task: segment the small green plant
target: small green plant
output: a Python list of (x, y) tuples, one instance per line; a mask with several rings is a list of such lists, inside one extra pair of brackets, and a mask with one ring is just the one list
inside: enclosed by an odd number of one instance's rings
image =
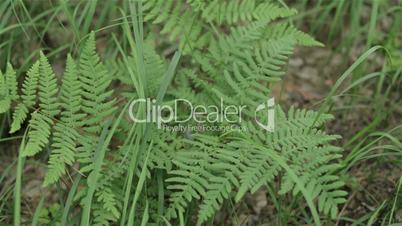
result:
[[(81, 225), (104, 225), (115, 224), (126, 225), (169, 222), (184, 225), (194, 221), (199, 225), (211, 220), (225, 202), (232, 200), (239, 202), (247, 192), (252, 192), (280, 180), (279, 195), (290, 194), (295, 197), (303, 196), (317, 225), (321, 224), (320, 215), (337, 218), (339, 204), (345, 202), (344, 184), (337, 174), (342, 149), (330, 144), (340, 136), (326, 134), (323, 129), (326, 122), (334, 118), (330, 115), (291, 107), (287, 113), (277, 105), (275, 109), (275, 131), (271, 133), (255, 125), (253, 112), (247, 111), (241, 124), (246, 131), (198, 131), (186, 133), (174, 133), (162, 130), (151, 124), (134, 123), (128, 116), (127, 105), (135, 98), (153, 98), (166, 104), (177, 98), (185, 98), (197, 104), (212, 105), (222, 100), (230, 104), (255, 107), (266, 101), (271, 93), (270, 86), (281, 79), (285, 72), (284, 67), (295, 46), (320, 46), (321, 44), (292, 25), (287, 18), (296, 14), (295, 10), (270, 2), (254, 1), (150, 0), (143, 3), (131, 3), (131, 16), (135, 38), (131, 38), (132, 30), (125, 14), (122, 26), (132, 49), (131, 53), (121, 52), (123, 60), (109, 60), (103, 63), (96, 52), (94, 31), (89, 35), (77, 62), (69, 54), (61, 81), (57, 78), (44, 53), (40, 53), (39, 60), (31, 66), (22, 83), (22, 88), (18, 89), (16, 74), (9, 64), (4, 75), (0, 74), (1, 113), (13, 110), (10, 132), (14, 133), (23, 129), (28, 130), (20, 157), (31, 157), (49, 153), (48, 169), (43, 185), (50, 186), (72, 175), (76, 181), (68, 196), (68, 204), (61, 211), (59, 222), (81, 218)], [(158, 54), (152, 32), (145, 34), (142, 25), (143, 20), (152, 22), (173, 41), (179, 43), (177, 50), (184, 54), (178, 67), (179, 52), (169, 64), (164, 56)], [(196, 220), (188, 215), (197, 207)], [(138, 114), (145, 115), (145, 106), (141, 106)], [(78, 206), (79, 211), (72, 211), (71, 206)]]

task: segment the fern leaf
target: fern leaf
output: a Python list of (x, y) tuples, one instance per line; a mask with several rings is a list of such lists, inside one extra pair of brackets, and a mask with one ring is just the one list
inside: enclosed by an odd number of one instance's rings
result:
[(0, 70), (0, 114), (6, 112), (10, 109), (11, 105), (11, 103), (19, 98), (17, 91), (18, 85), (16, 79), (16, 74), (11, 64), (9, 63), (8, 62), (5, 75), (3, 75)]
[(34, 112), (30, 121), (29, 120), (30, 130), (28, 133), (29, 140), (25, 148), (22, 153), (23, 156), (33, 156), (42, 150), (48, 142), (50, 136), (52, 120), (48, 117), (38, 112)]
[(250, 149), (250, 147), (240, 143), (237, 143), (236, 146), (240, 148), (248, 148), (242, 150), (248, 150), (243, 152), (243, 163), (240, 167), (241, 174), (239, 174), (240, 182), (240, 186), (237, 193), (235, 198), (236, 202), (240, 201), (244, 194), (249, 191), (254, 192), (266, 183), (272, 181), (278, 173), (279, 173), (280, 169), (279, 165), (272, 161), (270, 157), (263, 152), (257, 149)]
[(2, 72), (1, 71), (0, 69), (0, 96), (4, 98), (5, 97), (6, 97), (8, 93), (7, 86), (5, 80), (5, 78)]
[(184, 213), (187, 203), (191, 202), (193, 198), (197, 199), (201, 198), (200, 194), (205, 196), (205, 188), (208, 183), (208, 179), (211, 175), (207, 171), (202, 164), (208, 157), (207, 153), (199, 152), (185, 152), (179, 153), (174, 163), (181, 168), (177, 170), (173, 170), (169, 173), (174, 176), (165, 180), (172, 184), (168, 185), (168, 189), (174, 191), (170, 198), (171, 204), (166, 213), (167, 217), (171, 218), (175, 218), (178, 216), (177, 211)]
[[(322, 114), (317, 120), (318, 112), (302, 110), (296, 110), (292, 107), (288, 113), (288, 117), (284, 117), (284, 112), (279, 112), (278, 123), (278, 129), (272, 136), (268, 138), (271, 142), (271, 147), (281, 151), (283, 156), (289, 159), (289, 164), (292, 169), (309, 190), (313, 197), (318, 197), (319, 203), (319, 210), (325, 214), (332, 217), (336, 217), (338, 207), (337, 206), (345, 201), (344, 197), (347, 193), (341, 189), (344, 183), (336, 176), (332, 175), (339, 167), (338, 160), (342, 157), (341, 153), (342, 149), (329, 145), (330, 142), (339, 138), (339, 136), (332, 135), (328, 135), (316, 128), (320, 126), (327, 121), (333, 119), (332, 115)], [(292, 194), (296, 196), (299, 192), (298, 188), (294, 186), (294, 181), (286, 173), (282, 180), (281, 190), (278, 193), (283, 194), (293, 190)], [(278, 107), (277, 111), (282, 111)]]
[(80, 63), (80, 77), (82, 85), (83, 94), (82, 107), (83, 111), (90, 116), (87, 121), (85, 131), (93, 133), (99, 133), (101, 129), (100, 123), (114, 112), (116, 108), (113, 106), (115, 101), (108, 101), (114, 91), (106, 91), (111, 82), (111, 77), (105, 67), (100, 61), (100, 59), (96, 52), (95, 41), (95, 34), (92, 32), (86, 44), (81, 56)]
[(201, 225), (205, 222), (211, 217), (212, 217), (217, 210), (219, 210), (224, 200), (228, 199), (231, 192), (233, 188), (233, 186), (229, 178), (219, 177), (210, 177), (210, 183), (207, 187), (209, 191), (205, 194), (205, 198), (199, 208), (199, 213), (197, 219), (197, 225)]
[(49, 159), (48, 166), (48, 171), (44, 181), (44, 186), (54, 183), (66, 172), (66, 165), (72, 165), (75, 161), (77, 141), (80, 136), (78, 130), (82, 120), (85, 115), (80, 113), (81, 107), (81, 84), (78, 78), (78, 71), (73, 59), (68, 54), (66, 67), (61, 88), (61, 94), (60, 98), (61, 102), (62, 110), (60, 121), (56, 123), (53, 135), (52, 152)]
[(31, 128), (28, 134), (28, 141), (26, 147), (23, 152), (23, 156), (32, 156), (36, 154), (42, 150), (48, 142), (51, 131), (53, 124), (53, 117), (59, 113), (59, 104), (57, 99), (57, 95), (58, 91), (55, 75), (45, 55), (41, 51), (40, 56), (40, 65), (39, 70), (40, 74), (39, 81), (39, 89), (38, 93), (39, 97), (39, 104), (40, 108), (39, 112), (34, 112), (30, 121)]
[(40, 62), (38, 61), (34, 63), (27, 73), (27, 76), (24, 81), (22, 89), (22, 101), (17, 106), (13, 114), (13, 121), (11, 125), (10, 133), (13, 133), (17, 131), (21, 128), (21, 124), (25, 121), (30, 108), (32, 108), (36, 103), (36, 97), (38, 86), (39, 72)]
[(188, 8), (185, 0), (145, 0), (143, 9), (145, 17), (144, 18), (145, 21), (151, 21), (156, 24), (164, 24), (160, 34), (169, 34), (170, 40), (179, 40), (179, 48), (186, 53), (188, 53), (192, 50), (201, 48), (207, 45), (208, 41), (211, 37), (208, 33), (202, 35), (202, 24), (195, 12)]
[(11, 101), (17, 100), (19, 97), (17, 92), (18, 86), (16, 75), (16, 73), (10, 63), (8, 63), (7, 66), (7, 70), (5, 76), (5, 81), (8, 91), (8, 95)]
[(55, 116), (60, 112), (59, 107), (57, 96), (58, 90), (56, 77), (45, 55), (41, 51), (40, 56), (40, 68), (39, 87), (39, 91), (38, 91), (40, 111), (44, 114), (51, 118)]
[(269, 2), (267, 3), (258, 3), (258, 1), (252, 0), (231, 0), (229, 1), (216, 0), (206, 3), (204, 2), (202, 9), (202, 18), (210, 22), (214, 21), (220, 24), (226, 23), (227, 24), (233, 24), (241, 22), (259, 20), (263, 20), (267, 23), (277, 18), (289, 17), (296, 14), (296, 10), (292, 9), (285, 8)]
[(117, 203), (116, 198), (114, 194), (111, 189), (106, 187), (107, 188), (100, 189), (97, 193), (97, 201), (103, 203), (103, 209), (104, 209), (109, 212), (113, 215), (114, 219), (118, 219), (120, 215), (120, 213), (118, 209), (117, 208)]
[(82, 96), (82, 111), (86, 114), (85, 123), (83, 126), (84, 134), (80, 137), (81, 147), (78, 148), (77, 158), (81, 165), (80, 172), (90, 172), (92, 169), (93, 157), (99, 134), (102, 128), (102, 123), (116, 111), (115, 100), (110, 100), (113, 93), (112, 90), (107, 90), (112, 80), (111, 76), (108, 72), (106, 68), (100, 60), (100, 58), (96, 52), (95, 39), (95, 35), (93, 31), (86, 42), (81, 55), (79, 68)]
[(0, 108), (0, 113), (3, 113), (8, 111), (10, 107), (11, 103), (10, 99), (7, 96), (8, 92), (7, 91), (7, 87), (4, 76), (0, 70), (0, 72)]
[(13, 133), (17, 131), (21, 128), (22, 123), (24, 122), (27, 117), (27, 115), (29, 112), (29, 111), (25, 104), (21, 103), (19, 103), (15, 110), (13, 114), (13, 121), (11, 125), (10, 132), (11, 133)]
[(9, 98), (3, 98), (5, 99), (1, 99), (0, 102), (0, 114), (6, 112), (10, 109), (11, 103)]

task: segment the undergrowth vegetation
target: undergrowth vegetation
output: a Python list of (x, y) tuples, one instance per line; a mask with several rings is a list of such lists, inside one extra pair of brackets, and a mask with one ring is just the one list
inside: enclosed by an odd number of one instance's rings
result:
[[(360, 24), (359, 15), (366, 1), (334, 1), (324, 9), (319, 21), (308, 25), (311, 34), (317, 35), (321, 42), (297, 28), (306, 25), (302, 20), (319, 12), (322, 2), (309, 14), (307, 1), (294, 2), (300, 12), (281, 1), (239, 0), (191, 0), (93, 1), (48, 1), (29, 2), (5, 0), (0, 6), (2, 22), (0, 26), (1, 67), (0, 78), (1, 147), (8, 150), (0, 154), (6, 164), (0, 167), (0, 224), (12, 225), (261, 225), (392, 225), (402, 221), (401, 188), (401, 145), (400, 96), (402, 64), (398, 63), (400, 52), (394, 48), (400, 41), (401, 14), (396, 14), (388, 36), (375, 39), (374, 32), (382, 1), (373, 1), (370, 25), (358, 29)], [(345, 9), (352, 9), (351, 28), (369, 32), (359, 55), (337, 78), (316, 109), (299, 108), (283, 101), (276, 90), (285, 84), (288, 63), (297, 48), (317, 49), (332, 41), (342, 28), (337, 26)], [(392, 194), (361, 216), (346, 216), (346, 208), (358, 192), (353, 174), (354, 168), (377, 161), (394, 166), (399, 175), (388, 177), (393, 181)], [(373, 120), (351, 136), (343, 136), (344, 131), (331, 128), (341, 117), (362, 104), (366, 104)], [(189, 117), (189, 108), (176, 106), (178, 100), (197, 106), (246, 106), (223, 120), (222, 109), (216, 108), (215, 120), (210, 120), (208, 112), (193, 112), (193, 120), (173, 121), (159, 106), (175, 109), (175, 120)], [(253, 195), (262, 191), (271, 208), (267, 219), (251, 220), (239, 213)], [(42, 175), (36, 176), (40, 192), (37, 200), (25, 199), (28, 167), (41, 169)], [(328, 15), (335, 9), (335, 16), (327, 37), (319, 37)], [(352, 34), (336, 51), (343, 53), (359, 41)], [(368, 60), (380, 54), (381, 65), (372, 73)], [(17, 47), (15, 39), (31, 35), (35, 37)], [(374, 90), (367, 99), (359, 98), (368, 88)], [(401, 11), (401, 6), (395, 6), (386, 15)], [(268, 129), (262, 125), (269, 124), (274, 116), (274, 127)], [(154, 119), (143, 123), (132, 118)], [(275, 98), (276, 104), (271, 106), (270, 98)], [(194, 129), (175, 130), (182, 127)], [(396, 118), (396, 123), (388, 118)]]

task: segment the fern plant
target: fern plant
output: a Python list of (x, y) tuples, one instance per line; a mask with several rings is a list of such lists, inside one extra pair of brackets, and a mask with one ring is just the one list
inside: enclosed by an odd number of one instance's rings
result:
[[(45, 150), (49, 153), (48, 169), (43, 186), (51, 186), (69, 175), (83, 175), (77, 186), (78, 190), (73, 192), (72, 203), (84, 209), (91, 206), (91, 225), (128, 224), (140, 224), (136, 220), (141, 214), (146, 223), (160, 223), (162, 218), (175, 224), (184, 224), (183, 216), (189, 213), (189, 209), (197, 208), (196, 224), (201, 225), (212, 219), (224, 203), (230, 200), (240, 202), (247, 192), (255, 192), (263, 187), (279, 181), (281, 185), (278, 194), (290, 194), (296, 197), (303, 195), (306, 199), (317, 224), (320, 224), (313, 201), (318, 204), (318, 211), (333, 218), (337, 217), (338, 205), (343, 203), (347, 194), (343, 189), (344, 182), (336, 175), (342, 150), (330, 143), (341, 137), (326, 134), (323, 129), (326, 122), (332, 119), (332, 115), (291, 108), (287, 113), (279, 107), (275, 108), (276, 121), (274, 133), (270, 133), (258, 126), (254, 119), (254, 112), (250, 110), (265, 102), (271, 94), (271, 86), (282, 78), (288, 60), (296, 46), (320, 46), (321, 44), (292, 25), (287, 18), (295, 15), (296, 11), (270, 1), (248, 0), (145, 0), (137, 5), (140, 13), (132, 15), (136, 42), (131, 56), (118, 60), (110, 59), (103, 63), (96, 51), (94, 31), (89, 35), (77, 62), (68, 54), (64, 75), (59, 82), (43, 52), (26, 74), (19, 95), (16, 74), (9, 64), (4, 75), (0, 73), (0, 112), (13, 111), (10, 133), (14, 133), (22, 129), (25, 121), (29, 119), (28, 126), (27, 143), (21, 154), (27, 157), (38, 155)], [(184, 62), (176, 71), (174, 79), (162, 102), (171, 105), (173, 99), (186, 98), (196, 104), (212, 105), (223, 101), (228, 104), (249, 106), (240, 125), (246, 130), (236, 131), (196, 131), (177, 133), (158, 129), (153, 125), (134, 123), (127, 117), (117, 117), (121, 105), (146, 93), (151, 98), (159, 97), (167, 75), (172, 70), (152, 34), (136, 34), (143, 31), (141, 24), (142, 19), (150, 22), (168, 36), (170, 41), (178, 44), (177, 49), (184, 53)], [(99, 159), (98, 150), (105, 142), (104, 133), (109, 130), (107, 122), (117, 123), (110, 138), (113, 142), (106, 144), (105, 156), (98, 166), (94, 163)], [(140, 87), (136, 82), (146, 78), (146, 87)], [(99, 176), (95, 180), (91, 179), (95, 169)], [(184, 110), (177, 113), (180, 118), (186, 114)], [(129, 29), (127, 20), (124, 29)], [(84, 210), (83, 219), (87, 219)]]
[(0, 71), (0, 94), (1, 98), (0, 105), (0, 113), (3, 113), (8, 111), (12, 102), (13, 101), (19, 98), (19, 97), (17, 93), (17, 87), (16, 74), (11, 64), (7, 64), (7, 69), (5, 74), (3, 75)]
[(66, 70), (63, 77), (63, 81), (60, 90), (60, 101), (61, 115), (59, 120), (55, 125), (53, 134), (52, 153), (49, 159), (48, 166), (48, 172), (44, 181), (45, 186), (56, 182), (66, 171), (66, 165), (72, 166), (75, 162), (77, 154), (76, 150), (78, 145), (77, 141), (80, 137), (79, 130), (82, 125), (82, 121), (86, 115), (81, 112), (82, 93), (80, 81), (78, 79), (78, 69), (70, 54), (67, 58), (66, 66)]

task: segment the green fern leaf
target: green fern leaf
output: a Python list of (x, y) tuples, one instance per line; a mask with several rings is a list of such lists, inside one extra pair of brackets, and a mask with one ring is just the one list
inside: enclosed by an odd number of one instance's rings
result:
[(28, 133), (29, 140), (25, 148), (22, 153), (23, 156), (32, 156), (36, 154), (42, 150), (48, 142), (50, 136), (51, 130), (52, 120), (48, 117), (38, 112), (34, 112), (30, 121), (29, 120), (30, 129)]
[(41, 52), (40, 55), (40, 67), (39, 88), (38, 93), (39, 99), (39, 103), (40, 111), (44, 114), (51, 118), (55, 116), (60, 112), (59, 107), (57, 96), (58, 90), (56, 77), (46, 56)]
[(10, 108), (11, 102), (9, 98), (7, 97), (8, 91), (7, 92), (7, 87), (4, 76), (0, 70), (0, 72), (0, 108), (0, 113), (2, 113), (7, 112)]
[(225, 23), (230, 25), (241, 22), (259, 20), (263, 20), (267, 22), (267, 23), (277, 18), (289, 17), (296, 14), (296, 10), (292, 9), (285, 8), (269, 2), (267, 3), (258, 3), (258, 1), (252, 0), (233, 0), (227, 1), (223, 0), (215, 0), (206, 3), (205, 1), (202, 8), (202, 17), (207, 21), (211, 22), (213, 21), (219, 24)]
[(29, 112), (29, 111), (25, 104), (21, 103), (19, 103), (15, 110), (13, 114), (13, 121), (11, 125), (10, 132), (11, 133), (13, 133), (17, 131), (21, 128), (21, 124), (24, 122), (27, 117), (27, 115)]
[(40, 108), (38, 112), (34, 112), (30, 121), (30, 130), (28, 134), (28, 141), (26, 146), (23, 152), (23, 156), (32, 156), (36, 154), (42, 150), (48, 142), (53, 124), (54, 117), (59, 113), (59, 104), (57, 98), (58, 89), (55, 75), (45, 55), (41, 51), (40, 56), (40, 65), (39, 70), (40, 74), (39, 81), (39, 89), (38, 93), (39, 99), (39, 104)]
[(0, 69), (0, 97), (4, 98), (5, 97), (6, 97), (8, 93), (7, 88), (6, 81), (5, 83), (5, 78), (2, 72), (1, 71)]
[(195, 49), (201, 48), (207, 45), (208, 41), (212, 36), (208, 33), (202, 34), (202, 25), (201, 20), (197, 17), (197, 13), (188, 8), (185, 0), (180, 0), (176, 1), (172, 0), (144, 0), (144, 4), (143, 9), (145, 17), (144, 18), (145, 21), (151, 21), (156, 24), (164, 24), (160, 34), (169, 34), (170, 40), (179, 40), (179, 44), (180, 48), (183, 52), (188, 53)]
[(36, 103), (36, 97), (38, 86), (39, 72), (40, 62), (38, 61), (34, 63), (27, 73), (27, 76), (24, 81), (22, 91), (22, 101), (17, 106), (13, 114), (13, 121), (11, 125), (10, 133), (13, 133), (17, 131), (21, 128), (21, 124), (25, 121), (30, 108), (32, 108)]
[(5, 75), (3, 75), (0, 70), (0, 114), (6, 112), (10, 109), (11, 105), (11, 103), (19, 98), (17, 91), (18, 85), (16, 79), (16, 74), (11, 64), (9, 63), (8, 62)]
[(106, 188), (100, 189), (97, 193), (97, 201), (103, 203), (103, 209), (104, 209), (109, 212), (113, 215), (113, 219), (118, 219), (120, 215), (120, 213), (118, 209), (117, 208), (117, 203), (115, 195), (110, 188), (104, 187)]
[(113, 90), (106, 91), (111, 82), (111, 76), (108, 72), (105, 67), (100, 61), (100, 59), (96, 52), (95, 41), (95, 34), (92, 32), (86, 44), (81, 56), (80, 63), (80, 75), (83, 91), (82, 110), (90, 116), (86, 122), (86, 126), (85, 131), (92, 133), (99, 133), (101, 129), (100, 123), (114, 112), (116, 108), (113, 106), (116, 101), (107, 101), (112, 96)]
[(6, 112), (10, 109), (11, 103), (10, 99), (8, 98), (3, 98), (5, 99), (1, 99), (0, 102), (0, 114)]
[(80, 136), (78, 130), (81, 124), (81, 121), (85, 115), (80, 113), (81, 107), (81, 84), (78, 78), (78, 71), (73, 59), (69, 54), (67, 58), (66, 69), (63, 79), (61, 89), (61, 96), (60, 96), (62, 111), (60, 121), (56, 123), (53, 135), (52, 152), (49, 159), (48, 166), (48, 171), (44, 181), (44, 186), (54, 183), (66, 172), (66, 165), (72, 165), (75, 161), (77, 141)]
[(8, 91), (8, 95), (11, 101), (17, 100), (19, 97), (17, 92), (18, 86), (16, 75), (16, 73), (10, 63), (8, 63), (7, 66), (7, 70), (5, 76), (5, 81)]
[(102, 128), (102, 123), (116, 111), (115, 100), (110, 100), (113, 92), (112, 90), (108, 91), (107, 89), (111, 83), (112, 79), (106, 68), (100, 60), (100, 58), (96, 52), (95, 39), (95, 35), (93, 31), (87, 40), (81, 55), (79, 68), (80, 74), (80, 80), (82, 88), (82, 111), (86, 114), (85, 123), (83, 126), (84, 133), (80, 138), (81, 146), (78, 150), (77, 158), (81, 165), (80, 172), (90, 172), (92, 169), (93, 157), (99, 134)]

